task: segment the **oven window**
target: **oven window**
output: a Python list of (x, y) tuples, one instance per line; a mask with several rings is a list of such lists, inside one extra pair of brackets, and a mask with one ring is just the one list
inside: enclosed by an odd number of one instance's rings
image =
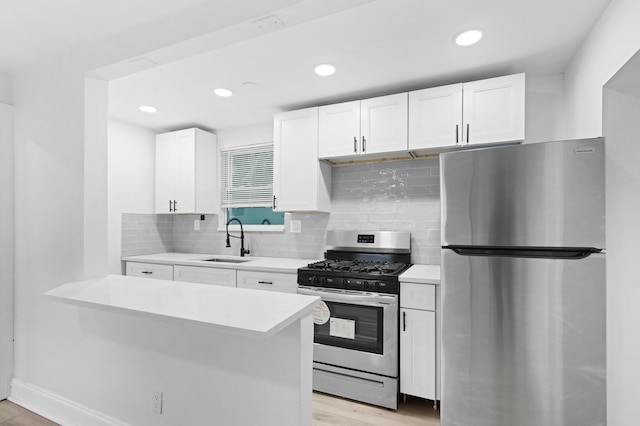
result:
[(314, 343), (322, 344), (378, 354), (383, 354), (383, 307), (366, 306), (326, 301), (331, 316), (328, 321), (322, 325), (314, 324)]

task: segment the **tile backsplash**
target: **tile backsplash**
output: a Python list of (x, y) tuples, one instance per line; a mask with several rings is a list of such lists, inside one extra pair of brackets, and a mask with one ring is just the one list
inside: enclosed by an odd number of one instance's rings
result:
[[(326, 229), (398, 230), (411, 231), (412, 263), (440, 264), (440, 218), (439, 163), (437, 158), (337, 166), (332, 167), (332, 214), (285, 214), (285, 232), (247, 232), (245, 236), (245, 248), (251, 249), (251, 255), (316, 259), (324, 258)], [(204, 221), (200, 221), (200, 231), (193, 230), (194, 221), (199, 219), (200, 215), (165, 215), (124, 213), (122, 221), (122, 255), (148, 254), (169, 251), (220, 254), (239, 254), (239, 239), (231, 238), (232, 248), (225, 248), (225, 231), (218, 231), (218, 218), (214, 215), (206, 215)], [(289, 220), (300, 220), (302, 224), (302, 233), (290, 233)]]

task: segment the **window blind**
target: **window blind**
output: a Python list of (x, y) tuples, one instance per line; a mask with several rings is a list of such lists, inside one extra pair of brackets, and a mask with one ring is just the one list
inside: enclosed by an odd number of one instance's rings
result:
[(266, 207), (272, 205), (273, 189), (273, 143), (221, 150), (221, 204), (223, 208), (236, 207)]

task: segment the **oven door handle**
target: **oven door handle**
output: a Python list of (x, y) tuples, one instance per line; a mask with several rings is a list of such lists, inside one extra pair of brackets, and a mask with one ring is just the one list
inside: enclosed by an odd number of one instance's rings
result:
[(364, 302), (389, 305), (393, 305), (397, 304), (397, 296), (393, 295), (386, 295), (366, 293), (364, 294), (356, 292), (351, 292), (347, 293), (343, 291), (330, 290), (317, 288), (309, 289), (298, 287), (298, 293), (300, 294), (316, 296), (332, 301), (339, 302)]

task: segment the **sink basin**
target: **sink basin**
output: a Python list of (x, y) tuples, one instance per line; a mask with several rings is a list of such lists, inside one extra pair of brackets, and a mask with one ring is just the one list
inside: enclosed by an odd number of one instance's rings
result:
[(238, 259), (218, 258), (212, 258), (208, 259), (203, 259), (203, 261), (212, 262), (231, 263), (242, 263), (250, 261), (250, 259)]

